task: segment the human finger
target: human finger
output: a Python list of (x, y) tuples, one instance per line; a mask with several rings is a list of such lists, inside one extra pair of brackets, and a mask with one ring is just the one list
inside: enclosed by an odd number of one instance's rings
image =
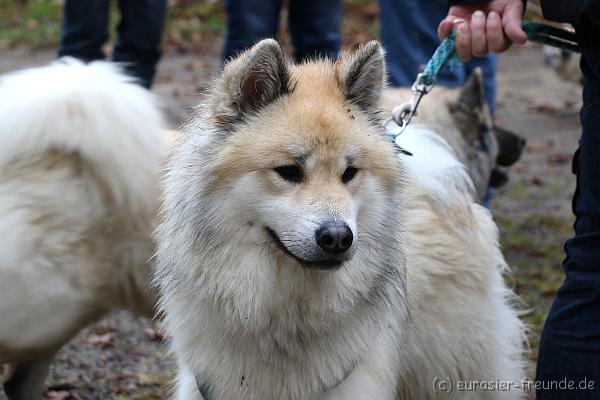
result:
[(486, 34), (486, 15), (482, 11), (478, 10), (479, 11), (474, 12), (471, 19), (471, 49), (472, 55), (479, 57), (485, 56), (488, 52), (488, 48)]
[(520, 1), (509, 3), (506, 8), (502, 16), (502, 23), (505, 35), (512, 41), (521, 44), (525, 43), (527, 40), (527, 36), (522, 28), (523, 3)]
[(504, 34), (501, 19), (498, 13), (491, 11), (488, 15), (487, 19), (486, 28), (486, 33), (489, 52), (490, 51), (497, 53), (501, 52), (505, 50), (510, 46), (510, 42)]
[(457, 53), (461, 60), (466, 61), (470, 60), (472, 58), (471, 49), (471, 30), (469, 24), (465, 22), (461, 22), (456, 28), (457, 29), (456, 38), (456, 49)]
[(448, 15), (447, 17), (442, 20), (438, 26), (438, 35), (440, 39), (443, 39), (450, 34), (450, 33), (454, 27), (454, 22), (457, 18), (458, 17), (452, 15)]

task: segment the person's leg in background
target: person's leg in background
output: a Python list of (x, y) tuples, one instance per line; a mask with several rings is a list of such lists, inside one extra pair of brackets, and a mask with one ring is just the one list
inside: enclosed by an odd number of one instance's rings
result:
[(300, 62), (306, 59), (318, 57), (328, 57), (334, 59), (338, 56), (341, 40), (340, 36), (341, 16), (341, 0), (290, 0), (289, 5), (289, 27), (294, 47), (294, 55), (296, 62)]
[(102, 51), (102, 47), (108, 39), (109, 0), (90, 0), (86, 1), (78, 0), (65, 0), (63, 8), (63, 16), (61, 37), (58, 54), (60, 57), (67, 56), (72, 56), (87, 62), (106, 58)]
[[(444, 11), (448, 8), (446, 0), (379, 0), (380, 29), (382, 42), (385, 49), (388, 67), (388, 72), (391, 85), (395, 86), (410, 87), (414, 81), (420, 68), (425, 65), (439, 43), (436, 31), (436, 19), (445, 16)], [(454, 87), (464, 80), (462, 68), (456, 68), (449, 72), (447, 68), (442, 72), (445, 76), (445, 81), (450, 81)]]
[[(541, 338), (537, 371), (537, 378), (543, 389), (537, 391), (538, 400), (569, 399), (583, 400), (600, 399), (600, 52), (594, 53), (583, 51), (581, 65), (584, 76), (583, 107), (581, 112), (582, 132), (578, 149), (573, 160), (573, 170), (577, 177), (577, 186), (573, 200), (573, 211), (577, 219), (574, 225), (575, 235), (565, 243), (566, 258), (563, 265), (567, 277), (557, 293), (543, 330)], [(576, 388), (581, 389), (578, 385), (593, 385), (593, 390), (544, 390), (564, 380), (575, 382)]]
[(156, 70), (156, 66), (161, 55), (160, 46), (166, 11), (166, 0), (118, 0), (121, 19), (117, 29), (118, 34), (113, 53), (113, 61), (124, 63), (127, 72), (140, 80), (145, 87), (150, 88)]
[(227, 15), (227, 28), (222, 56), (223, 63), (251, 46), (261, 39), (268, 38), (275, 38), (278, 31), (280, 13), (282, 4), (282, 0), (225, 0), (225, 8)]
[[(379, 0), (380, 12), (381, 36), (388, 64), (388, 71), (391, 85), (396, 86), (410, 87), (416, 78), (419, 69), (427, 63), (440, 42), (436, 32), (437, 23), (447, 15), (448, 5), (447, 0)], [(496, 87), (495, 83), (496, 61), (495, 55), (482, 58), (477, 58), (467, 63), (455, 66), (451, 68), (447, 67), (442, 70), (436, 84), (441, 86), (454, 87), (463, 85), (474, 68), (481, 67), (484, 78), (485, 95), (491, 110), (495, 110), (495, 97)]]

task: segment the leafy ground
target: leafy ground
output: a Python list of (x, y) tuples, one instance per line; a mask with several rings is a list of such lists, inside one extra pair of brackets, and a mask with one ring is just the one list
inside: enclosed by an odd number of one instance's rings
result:
[[(529, 141), (523, 159), (511, 170), (511, 182), (493, 201), (493, 214), (500, 228), (502, 248), (513, 272), (509, 282), (524, 301), (524, 305), (529, 311), (525, 318), (531, 329), (532, 361), (536, 360), (539, 333), (553, 297), (563, 278), (561, 263), (563, 256), (561, 244), (569, 237), (573, 220), (570, 210), (570, 201), (574, 188), (574, 180), (570, 172), (571, 155), (575, 149), (579, 133), (578, 110), (580, 87), (559, 80), (554, 73), (543, 66), (541, 49), (537, 47), (518, 47), (501, 56), (499, 67), (498, 120), (500, 124), (524, 136)], [(45, 396), (49, 399), (142, 399), (165, 398), (173, 365), (152, 322), (134, 318), (126, 313), (120, 313), (88, 328), (60, 352), (48, 380), (50, 389)], [(154, 90), (162, 99), (174, 127), (185, 119), (190, 106), (194, 105), (219, 65), (220, 38), (224, 30), (224, 17), (220, 1), (171, 0), (165, 38), (165, 55), (161, 62)], [(54, 58), (58, 38), (61, 1), (51, 0), (0, 0), (0, 73), (27, 66), (43, 64)], [(344, 44), (351, 47), (378, 35), (376, 2), (369, 0), (345, 1)], [(287, 44), (285, 24), (281, 24), (281, 38)], [(113, 30), (117, 19), (112, 18)]]

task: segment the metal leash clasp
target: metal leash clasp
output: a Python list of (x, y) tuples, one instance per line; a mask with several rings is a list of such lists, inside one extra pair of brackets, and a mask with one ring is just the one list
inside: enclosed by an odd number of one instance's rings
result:
[(433, 85), (427, 85), (422, 83), (423, 73), (419, 73), (411, 88), (413, 92), (411, 99), (395, 107), (392, 112), (392, 118), (399, 127), (400, 129), (397, 134), (398, 135), (402, 133), (406, 128), (415, 114), (416, 116), (417, 109), (423, 96), (429, 92)]

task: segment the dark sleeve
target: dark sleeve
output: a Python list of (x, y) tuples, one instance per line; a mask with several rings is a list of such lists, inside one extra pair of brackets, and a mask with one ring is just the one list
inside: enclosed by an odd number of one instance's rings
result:
[(596, 0), (571, 0), (567, 1), (561, 0), (542, 0), (541, 3), (543, 14), (546, 19), (553, 21), (570, 23), (576, 25), (583, 23), (587, 24), (595, 22), (597, 23), (600, 19), (600, 2)]
[[(586, 25), (594, 25), (598, 26), (600, 23), (600, 1), (596, 0), (542, 0), (540, 1), (544, 17), (551, 21), (569, 23), (576, 25), (583, 23)], [(469, 4), (486, 3), (490, 1), (480, 0), (448, 0), (449, 6)]]

